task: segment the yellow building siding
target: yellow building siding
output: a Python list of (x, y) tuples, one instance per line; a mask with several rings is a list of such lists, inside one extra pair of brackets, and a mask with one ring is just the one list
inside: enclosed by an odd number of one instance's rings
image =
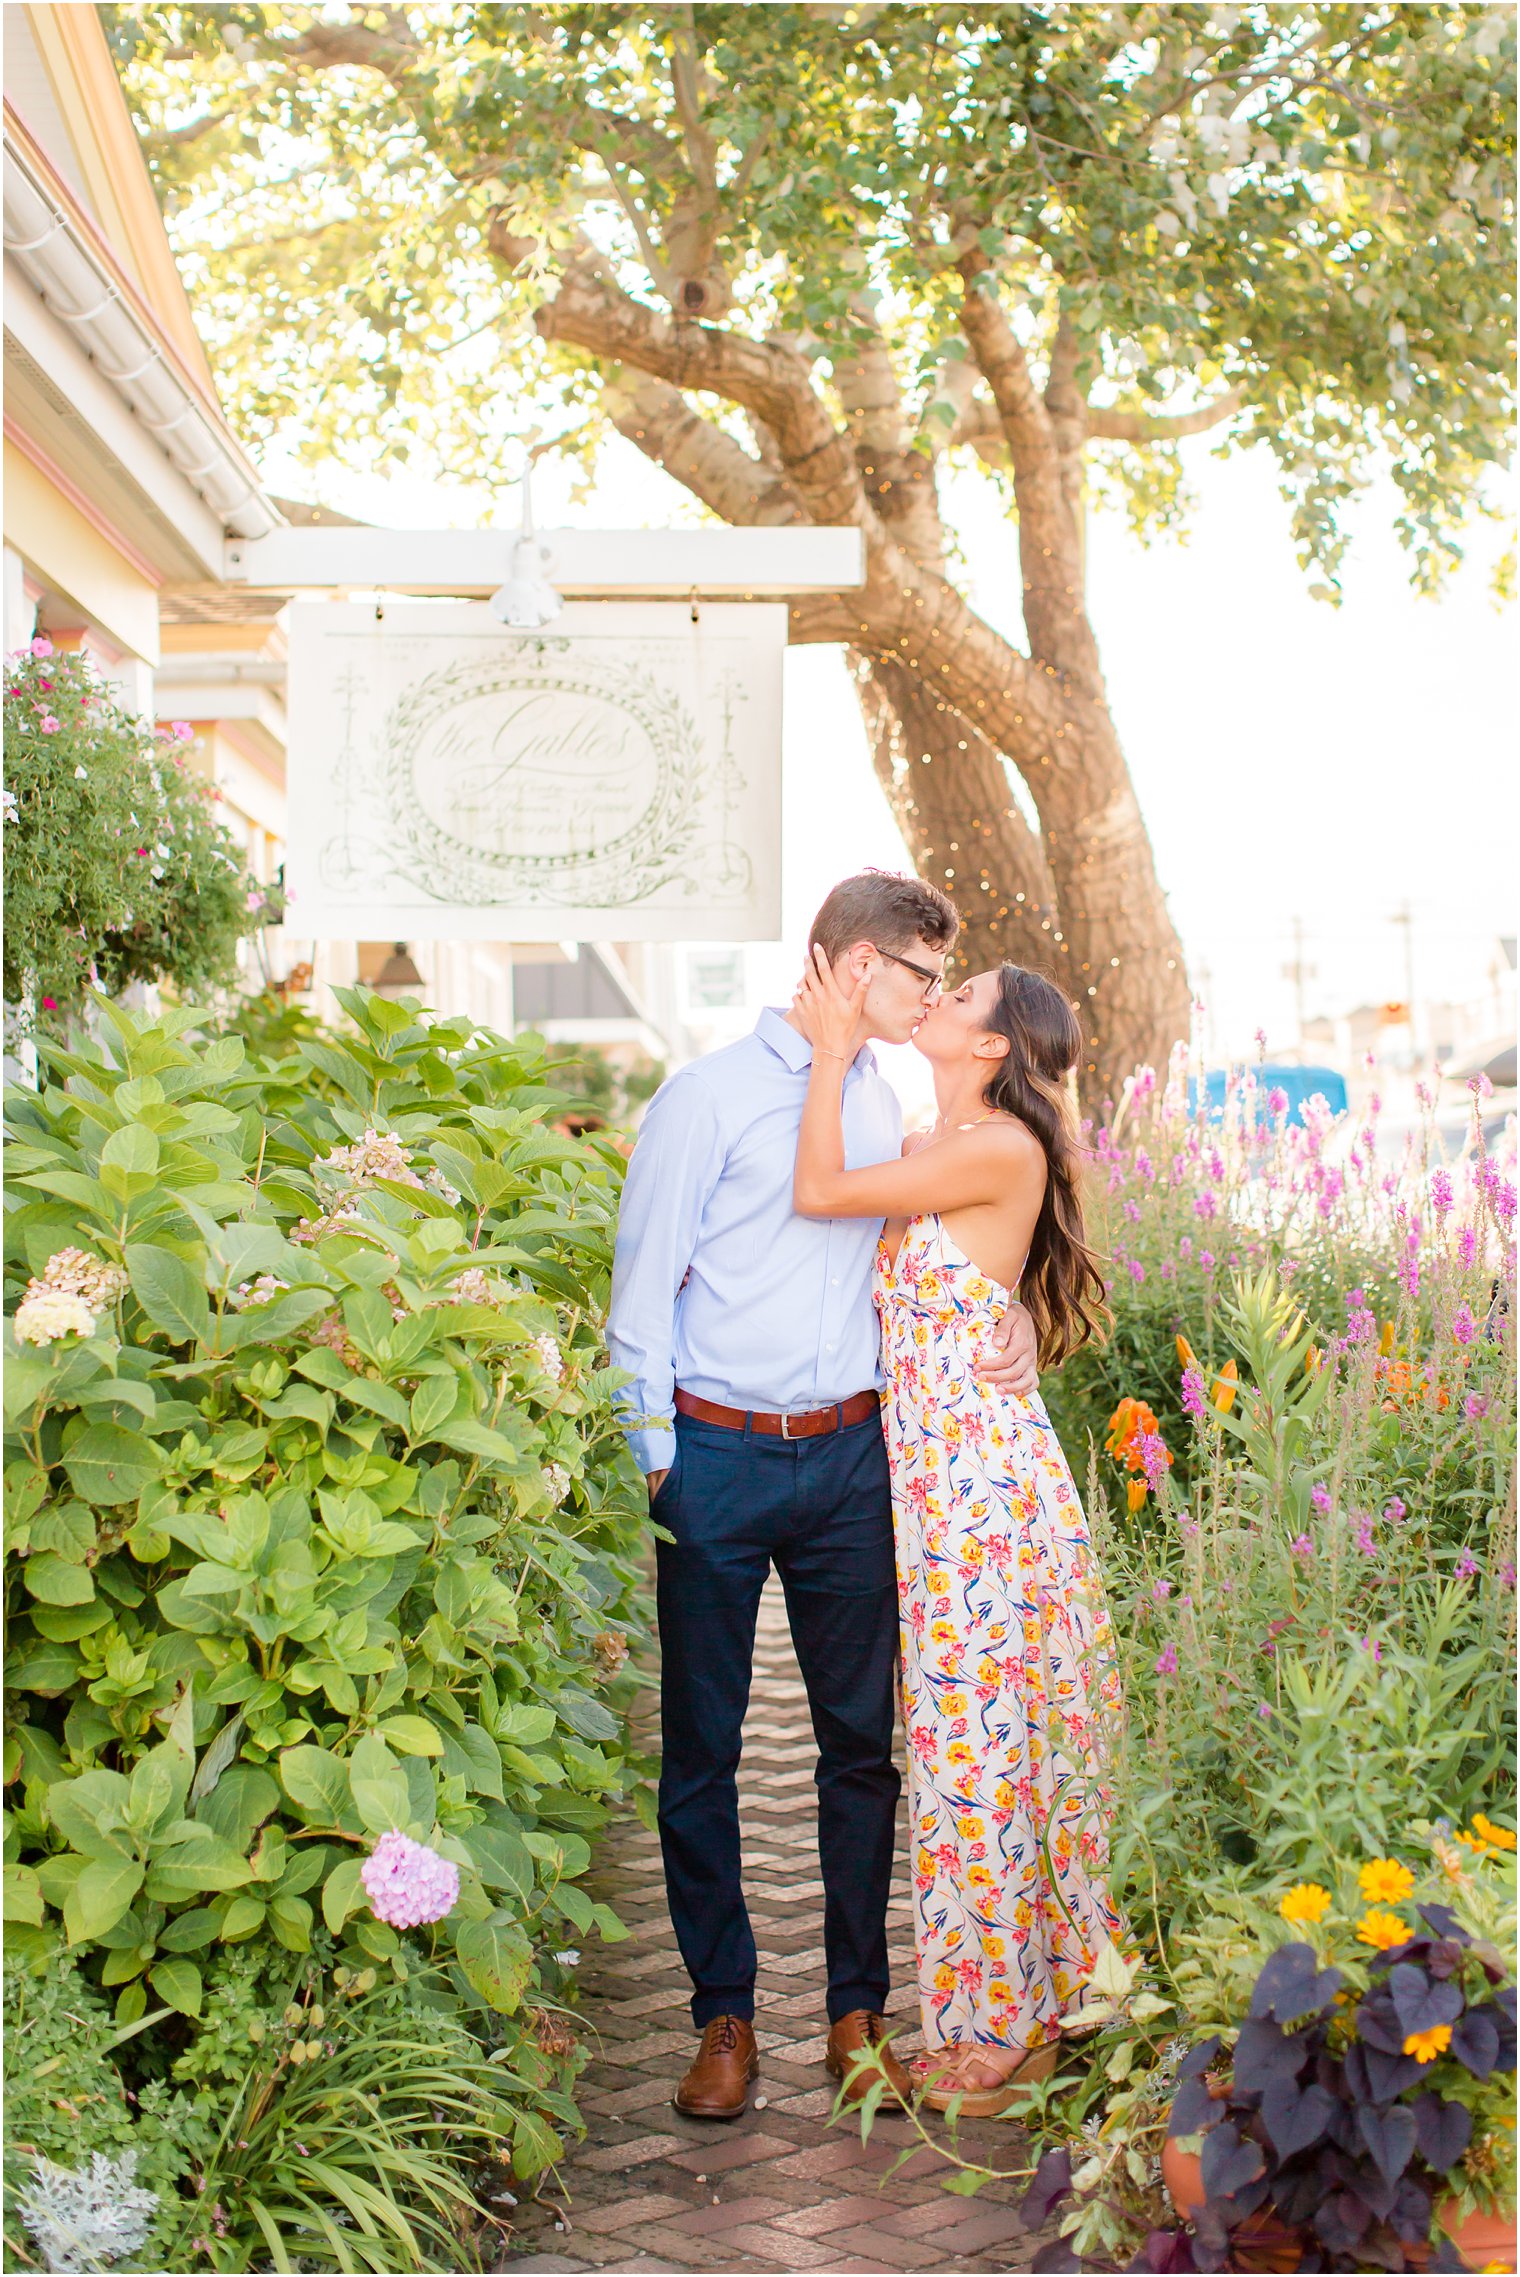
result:
[(42, 582), (70, 600), (112, 640), (153, 667), (159, 662), (157, 585), (132, 564), (8, 437), (4, 445), (5, 538)]

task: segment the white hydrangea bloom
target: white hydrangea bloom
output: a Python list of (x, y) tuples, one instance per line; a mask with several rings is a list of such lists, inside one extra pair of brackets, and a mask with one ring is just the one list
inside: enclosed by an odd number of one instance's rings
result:
[(233, 1291), (230, 1300), (233, 1309), (242, 1310), (264, 1306), (272, 1302), (282, 1293), (288, 1290), (289, 1284), (273, 1274), (263, 1273), (252, 1280), (241, 1284)]
[(121, 1268), (107, 1263), (92, 1252), (76, 1247), (67, 1247), (51, 1255), (40, 1278), (29, 1283), (27, 1294), (32, 1295), (42, 1288), (78, 1295), (95, 1313), (107, 1309), (129, 1287), (128, 1276)]
[(462, 1198), (459, 1190), (447, 1179), (442, 1171), (435, 1165), (425, 1173), (423, 1183), (429, 1190), (440, 1197), (451, 1207), (457, 1206)]
[(544, 1477), (552, 1500), (557, 1506), (563, 1502), (570, 1489), (572, 1479), (569, 1472), (562, 1464), (551, 1462), (544, 1466)]
[(13, 1324), (17, 1341), (46, 1346), (69, 1335), (90, 1336), (96, 1325), (96, 1315), (79, 1295), (70, 1292), (54, 1290), (35, 1283), (16, 1309)]
[(96, 2151), (87, 2171), (68, 2169), (38, 2155), (31, 2182), (18, 2199), (20, 2213), (50, 2272), (97, 2271), (103, 2264), (136, 2255), (144, 2244), (158, 2201), (156, 2192), (135, 2186), (137, 2151), (129, 2149), (116, 2160)]
[(336, 1147), (314, 1166), (320, 1172), (343, 1177), (355, 1184), (363, 1184), (380, 1177), (419, 1188), (424, 1184), (407, 1162), (402, 1140), (395, 1134), (366, 1128), (361, 1139), (352, 1145)]
[(564, 1374), (564, 1362), (562, 1352), (554, 1336), (546, 1332), (532, 1338), (531, 1347), (545, 1373), (556, 1383), (562, 1382)]

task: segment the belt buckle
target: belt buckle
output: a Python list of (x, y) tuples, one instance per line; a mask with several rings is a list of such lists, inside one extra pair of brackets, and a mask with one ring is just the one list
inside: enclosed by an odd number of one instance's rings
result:
[(790, 1419), (793, 1412), (801, 1413), (805, 1411), (799, 1411), (781, 1410), (780, 1415), (780, 1434), (784, 1441), (790, 1441), (792, 1437), (789, 1427)]

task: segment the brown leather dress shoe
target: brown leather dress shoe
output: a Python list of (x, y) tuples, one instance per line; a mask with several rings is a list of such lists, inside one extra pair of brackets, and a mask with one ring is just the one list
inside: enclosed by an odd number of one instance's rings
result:
[[(882, 2101), (907, 2106), (911, 2097), (911, 2084), (905, 2068), (891, 2047), (888, 2029), (882, 2016), (863, 2009), (851, 2012), (833, 2024), (829, 2032), (825, 2060), (829, 2075), (846, 2083), (844, 2100), (847, 2106), (859, 2105), (884, 2068), (889, 2084)], [(851, 2074), (855, 2056), (866, 2050), (875, 2051), (881, 2062)]]
[(711, 2020), (705, 2028), (697, 2056), (679, 2084), (672, 2099), (675, 2108), (687, 2116), (724, 2121), (742, 2116), (747, 2108), (749, 2084), (759, 2075), (758, 2053), (752, 2023), (748, 2020), (725, 2014)]

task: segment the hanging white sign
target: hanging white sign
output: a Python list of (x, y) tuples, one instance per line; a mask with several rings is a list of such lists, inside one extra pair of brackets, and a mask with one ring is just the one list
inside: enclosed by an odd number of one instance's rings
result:
[(780, 933), (780, 784), (782, 672), (788, 618), (784, 604), (700, 604), (634, 603), (571, 604), (542, 631), (509, 631), (480, 603), (306, 603), (290, 608), (288, 926), (316, 938), (773, 939)]

